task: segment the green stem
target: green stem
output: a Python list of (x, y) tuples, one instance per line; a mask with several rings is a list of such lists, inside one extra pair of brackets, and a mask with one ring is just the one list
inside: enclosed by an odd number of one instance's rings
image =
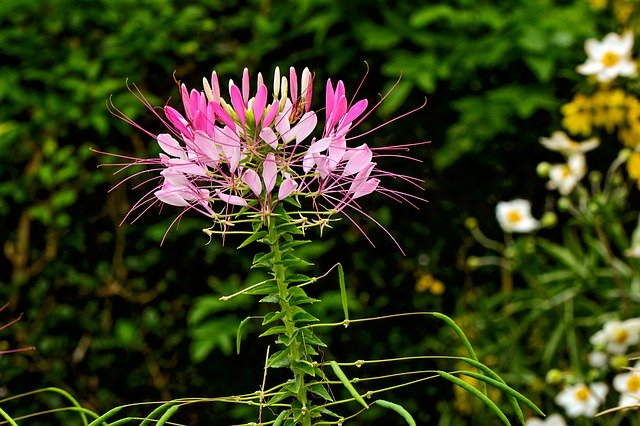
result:
[(296, 397), (301, 406), (303, 413), (300, 419), (300, 423), (304, 426), (311, 426), (311, 417), (308, 405), (307, 390), (304, 381), (304, 371), (298, 367), (301, 360), (300, 342), (297, 333), (298, 330), (293, 317), (294, 312), (289, 303), (289, 291), (288, 284), (286, 280), (286, 267), (283, 263), (283, 254), (280, 247), (280, 236), (276, 229), (276, 222), (275, 218), (270, 218), (268, 225), (268, 233), (270, 244), (270, 248), (273, 255), (273, 273), (278, 289), (278, 296), (280, 308), (283, 313), (282, 321), (285, 327), (285, 333), (289, 346), (290, 367), (294, 375), (294, 380), (298, 390)]

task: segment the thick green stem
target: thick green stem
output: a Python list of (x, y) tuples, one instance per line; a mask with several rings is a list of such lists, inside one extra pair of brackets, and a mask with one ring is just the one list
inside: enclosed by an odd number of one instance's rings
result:
[(298, 390), (296, 397), (301, 406), (303, 413), (300, 419), (300, 424), (304, 426), (311, 426), (311, 418), (308, 405), (307, 394), (307, 390), (305, 386), (304, 373), (298, 366), (301, 360), (301, 350), (299, 338), (295, 322), (293, 309), (289, 302), (289, 291), (288, 284), (286, 280), (286, 267), (283, 262), (283, 254), (280, 245), (281, 244), (280, 237), (276, 229), (276, 221), (272, 218), (269, 222), (268, 229), (271, 253), (273, 254), (273, 275), (278, 287), (278, 296), (280, 308), (283, 314), (282, 321), (285, 327), (285, 333), (286, 339), (289, 345), (289, 355), (290, 367), (294, 374), (294, 379)]

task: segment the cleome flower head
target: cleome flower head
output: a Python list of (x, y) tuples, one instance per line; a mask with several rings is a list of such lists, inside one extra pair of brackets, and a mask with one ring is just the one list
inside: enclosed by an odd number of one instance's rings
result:
[(131, 209), (139, 215), (155, 204), (166, 204), (183, 208), (178, 218), (188, 210), (194, 210), (214, 221), (208, 233), (225, 233), (238, 224), (260, 220), (265, 223), (276, 207), (287, 202), (288, 212), (295, 212), (300, 218), (296, 224), (303, 229), (310, 226), (325, 226), (332, 215), (350, 208), (362, 212), (356, 200), (375, 192), (412, 204), (421, 197), (384, 187), (383, 179), (398, 178), (420, 188), (422, 181), (413, 177), (379, 170), (376, 160), (392, 150), (407, 151), (408, 145), (372, 149), (365, 143), (353, 146), (351, 140), (365, 135), (352, 135), (354, 128), (372, 112), (366, 99), (351, 100), (347, 97), (343, 81), (326, 81), (324, 101), (324, 126), (318, 126), (318, 115), (312, 108), (314, 78), (306, 67), (298, 79), (298, 72), (291, 67), (288, 76), (281, 76), (279, 68), (275, 69), (271, 94), (260, 73), (257, 77), (256, 87), (252, 90), (248, 70), (244, 70), (240, 86), (229, 80), (227, 97), (223, 96), (217, 74), (213, 72), (210, 79), (203, 79), (203, 90), (189, 89), (183, 84), (180, 88), (183, 112), (169, 106), (164, 107), (164, 117), (157, 113), (138, 91), (137, 97), (157, 115), (167, 129), (165, 133), (154, 134), (143, 129), (115, 108), (119, 116), (146, 133), (158, 143), (161, 151), (157, 158), (140, 158), (120, 157), (127, 161), (119, 165), (125, 168), (134, 165), (154, 165), (148, 172), (155, 174), (149, 180), (156, 185)]
[(607, 83), (619, 76), (633, 76), (636, 72), (636, 64), (631, 58), (633, 46), (633, 33), (628, 31), (621, 36), (615, 33), (610, 33), (605, 36), (601, 42), (595, 39), (588, 39), (585, 43), (585, 50), (588, 54), (588, 58), (585, 63), (578, 66), (577, 71), (582, 74), (587, 75), (595, 75), (599, 82)]

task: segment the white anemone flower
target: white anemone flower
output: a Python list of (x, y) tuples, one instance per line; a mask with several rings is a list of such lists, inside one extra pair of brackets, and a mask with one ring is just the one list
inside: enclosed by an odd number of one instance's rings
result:
[(608, 33), (601, 42), (592, 38), (585, 41), (585, 49), (588, 57), (585, 63), (578, 66), (577, 71), (584, 75), (595, 75), (598, 81), (604, 83), (609, 82), (619, 76), (634, 76), (636, 72), (636, 64), (631, 58), (631, 54), (633, 47), (633, 33), (628, 31), (621, 36), (615, 33)]
[(566, 426), (566, 423), (563, 417), (559, 413), (555, 413), (548, 416), (544, 419), (532, 418), (527, 419), (524, 426)]
[(599, 369), (606, 367), (608, 363), (608, 357), (607, 353), (597, 350), (593, 350), (588, 355), (588, 362), (591, 367)]
[(528, 200), (520, 199), (515, 199), (508, 202), (498, 202), (496, 209), (496, 217), (503, 231), (510, 233), (514, 232), (525, 233), (531, 232), (539, 228), (540, 224), (538, 220), (534, 219), (531, 214), (531, 204)]
[(581, 416), (594, 417), (598, 410), (598, 408), (604, 400), (608, 391), (608, 386), (604, 383), (599, 382), (586, 385), (581, 383), (564, 388), (555, 398), (556, 403), (564, 408), (568, 417), (575, 418)]
[(594, 149), (600, 145), (600, 140), (596, 136), (584, 141), (578, 142), (570, 139), (566, 133), (561, 131), (554, 131), (550, 137), (541, 137), (539, 140), (544, 147), (550, 150), (559, 152), (568, 157), (569, 157), (575, 154), (585, 153)]
[(594, 334), (589, 341), (595, 346), (602, 348), (611, 354), (624, 354), (630, 346), (640, 342), (640, 318), (634, 318), (623, 321), (611, 320), (604, 323), (603, 329)]
[(616, 391), (620, 392), (619, 406), (636, 406), (640, 405), (640, 363), (636, 363), (635, 367), (630, 371), (616, 375), (613, 380), (613, 386)]
[(549, 169), (549, 180), (547, 183), (547, 188), (551, 190), (557, 189), (561, 195), (569, 195), (586, 174), (586, 161), (584, 155), (581, 153), (575, 153), (567, 159), (567, 163), (557, 164), (551, 165)]

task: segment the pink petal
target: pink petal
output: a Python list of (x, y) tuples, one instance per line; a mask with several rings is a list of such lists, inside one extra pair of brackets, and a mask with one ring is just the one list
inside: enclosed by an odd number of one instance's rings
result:
[(243, 174), (241, 180), (246, 183), (256, 196), (260, 196), (262, 189), (262, 183), (258, 174), (254, 170), (250, 169), (246, 169)]
[(352, 182), (347, 192), (352, 194), (356, 192), (367, 180), (369, 176), (375, 165), (375, 163), (369, 163), (366, 167), (359, 171)]
[(248, 102), (250, 93), (250, 81), (249, 72), (247, 68), (244, 68), (243, 72), (242, 85), (242, 97), (244, 102), (243, 103), (245, 106)]
[(188, 127), (188, 121), (175, 109), (169, 106), (164, 107), (165, 115), (167, 118), (179, 132), (190, 138), (192, 134)]
[(278, 144), (278, 138), (274, 131), (269, 127), (264, 127), (260, 132), (260, 136), (266, 144), (267, 144), (273, 148), (276, 149)]
[(272, 122), (278, 113), (279, 111), (279, 102), (276, 100), (274, 100), (268, 110), (264, 118), (262, 125), (264, 127), (271, 125)]
[(289, 86), (290, 98), (296, 105), (298, 100), (297, 98), (298, 90), (297, 79), (297, 75), (294, 67), (290, 67), (289, 80)]
[(267, 89), (265, 85), (259, 85), (256, 95), (253, 102), (253, 112), (255, 120), (256, 127), (259, 127), (259, 123), (265, 111), (266, 104), (267, 98)]
[(213, 139), (201, 131), (196, 131), (194, 138), (194, 143), (197, 148), (199, 156), (204, 162), (217, 164), (220, 158), (220, 152)]
[(240, 122), (243, 127), (245, 126), (246, 118), (245, 107), (245, 103), (243, 102), (242, 95), (239, 90), (237, 86), (231, 84), (230, 88), (230, 92), (231, 102), (234, 110), (237, 115)]
[(346, 164), (342, 173), (342, 176), (348, 176), (359, 172), (369, 165), (371, 162), (372, 156), (372, 152), (365, 143), (351, 151), (350, 152), (351, 154), (349, 159)]
[(307, 151), (313, 154), (314, 153), (319, 153), (325, 151), (331, 145), (332, 139), (329, 137), (328, 137), (312, 142), (312, 143)]
[(367, 99), (362, 99), (355, 104), (350, 108), (342, 121), (341, 126), (342, 128), (346, 124), (350, 124), (366, 110), (368, 103)]
[(263, 170), (262, 177), (265, 184), (267, 194), (270, 193), (274, 187), (276, 182), (277, 171), (277, 167), (274, 155), (273, 153), (268, 153), (263, 163)]
[(301, 117), (299, 121), (289, 132), (293, 138), (295, 138), (297, 144), (307, 138), (315, 128), (317, 122), (317, 118), (315, 113), (312, 111), (306, 113)]
[(232, 195), (224, 193), (217, 189), (216, 191), (216, 195), (217, 195), (219, 199), (227, 203), (227, 204), (241, 206), (246, 206), (249, 204), (241, 197)]
[(293, 179), (289, 178), (286, 178), (282, 183), (279, 188), (278, 195), (278, 200), (282, 200), (287, 197), (297, 188), (297, 184)]
[(163, 133), (165, 134), (159, 134), (156, 138), (160, 147), (165, 153), (170, 155), (174, 157), (182, 158), (186, 158), (186, 154), (184, 148), (180, 146), (179, 142), (175, 139), (169, 134)]
[(224, 109), (220, 104), (216, 103), (212, 103), (213, 108), (215, 113), (215, 116), (221, 120), (224, 124), (230, 128), (235, 131), (236, 125), (233, 119)]
[(380, 180), (376, 178), (373, 178), (368, 180), (357, 189), (353, 194), (352, 198), (355, 199), (369, 194), (375, 191), (379, 184)]

